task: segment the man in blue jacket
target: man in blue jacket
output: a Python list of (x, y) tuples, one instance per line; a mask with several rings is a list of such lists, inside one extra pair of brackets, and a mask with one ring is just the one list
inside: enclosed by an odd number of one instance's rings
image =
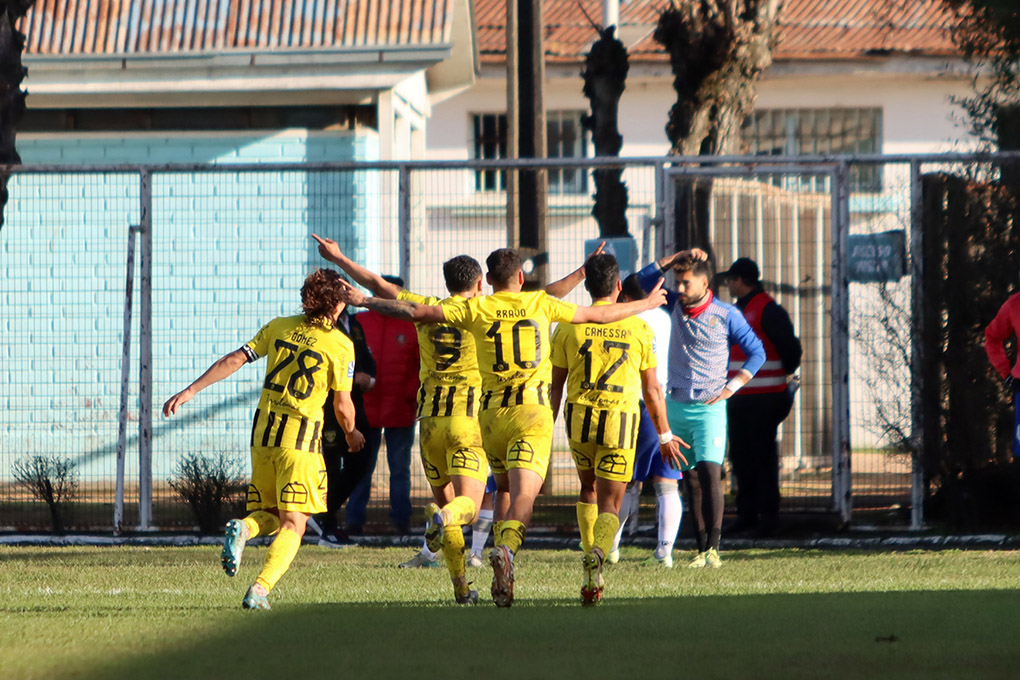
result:
[[(713, 269), (701, 251), (664, 258), (645, 267), (638, 275), (643, 288), (649, 291), (667, 270), (672, 269), (677, 281), (677, 293), (668, 292), (667, 305), (672, 319), (666, 402), (671, 431), (693, 446), (687, 456), (690, 463), (684, 477), (697, 527), (698, 554), (688, 567), (721, 567), (719, 551), (724, 504), (721, 475), (726, 446), (727, 425), (726, 400), (751, 379), (766, 360), (763, 345), (737, 308), (714, 298), (709, 286)], [(736, 375), (727, 381), (731, 347), (734, 343), (742, 349), (747, 358)]]

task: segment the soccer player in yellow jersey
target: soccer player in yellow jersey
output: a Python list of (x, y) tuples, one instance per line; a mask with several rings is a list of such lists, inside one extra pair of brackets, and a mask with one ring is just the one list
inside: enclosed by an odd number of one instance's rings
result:
[(549, 327), (552, 322), (610, 323), (661, 304), (666, 293), (661, 288), (644, 301), (595, 307), (581, 307), (558, 300), (545, 291), (522, 292), (524, 277), (519, 254), (513, 249), (494, 250), (487, 259), (487, 280), (495, 292), (491, 295), (478, 296), (459, 304), (425, 305), (406, 300), (398, 301), (367, 298), (348, 284), (345, 300), (355, 306), (365, 306), (386, 314), (425, 323), (447, 323), (470, 332), (474, 337), (482, 381), (480, 424), (484, 448), (500, 494), (509, 494), (509, 508), (497, 502), (493, 549), (488, 556), (494, 572), (491, 592), (496, 606), (509, 607), (513, 601), (513, 557), (522, 544), (535, 499), (543, 483), (550, 454), (553, 425), (549, 391), (551, 376)]
[[(646, 322), (634, 316), (609, 324), (559, 324), (552, 339), (552, 382), (551, 399), (554, 415), (558, 414), (565, 381), (568, 387), (565, 420), (571, 451), (582, 483), (577, 513), (582, 538), (584, 581), (581, 592), (583, 605), (594, 605), (601, 601), (604, 584), (601, 565), (611, 548), (619, 526), (619, 509), (628, 482), (632, 479), (642, 394), (658, 433), (662, 457), (677, 469), (687, 462), (679, 448), (687, 444), (670, 434), (663, 393), (657, 378), (653, 331)], [(587, 263), (585, 285), (596, 307), (608, 306), (615, 301), (621, 288), (618, 263), (611, 254), (593, 256)]]
[(251, 435), (252, 475), (247, 495), (248, 517), (228, 521), (221, 558), (223, 568), (229, 577), (237, 574), (246, 540), (257, 536), (276, 534), (260, 572), (241, 603), (245, 609), (270, 609), (267, 595), (288, 568), (299, 548), (309, 515), (325, 511), (326, 473), (321, 451), (323, 405), (330, 390), (335, 390), (333, 407), (351, 451), (359, 451), (365, 440), (355, 426), (355, 409), (350, 397), (355, 357), (352, 342), (333, 327), (345, 305), (341, 297), (341, 277), (336, 271), (319, 269), (307, 277), (301, 290), (303, 315), (277, 318), (265, 325), (249, 343), (219, 359), (192, 384), (166, 401), (162, 414), (168, 418), (203, 389), (230, 376), (245, 364), (267, 356), (267, 369)]
[[(476, 604), (479, 594), (468, 586), (466, 574), (462, 525), (473, 523), (483, 497), (488, 471), (477, 418), (481, 393), (481, 379), (472, 335), (447, 323), (419, 323), (417, 327), (421, 364), (418, 409), (421, 460), (435, 500), (426, 507), (426, 545), (432, 553), (442, 550), (453, 584), (457, 604)], [(411, 293), (357, 264), (344, 254), (334, 240), (313, 235), (322, 256), (340, 267), (358, 283), (382, 299), (400, 299), (422, 304), (462, 304), (482, 292), (482, 271), (477, 261), (466, 255), (454, 257), (443, 265), (444, 278), (450, 296), (444, 300)]]

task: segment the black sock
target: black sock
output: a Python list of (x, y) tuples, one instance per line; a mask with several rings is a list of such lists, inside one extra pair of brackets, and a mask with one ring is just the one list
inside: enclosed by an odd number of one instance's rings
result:
[(708, 539), (709, 547), (714, 549), (718, 551), (720, 545), (721, 535), (721, 529), (717, 528), (713, 528), (708, 531)]

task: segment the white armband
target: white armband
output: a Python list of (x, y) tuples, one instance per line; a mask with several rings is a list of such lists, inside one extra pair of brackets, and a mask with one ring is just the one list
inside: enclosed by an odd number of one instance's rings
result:
[(674, 436), (671, 431), (668, 430), (664, 433), (658, 434), (659, 441), (660, 445), (664, 445), (668, 444), (672, 441)]
[(738, 378), (739, 377), (734, 377), (728, 381), (724, 389), (728, 389), (732, 393), (736, 393), (745, 383)]

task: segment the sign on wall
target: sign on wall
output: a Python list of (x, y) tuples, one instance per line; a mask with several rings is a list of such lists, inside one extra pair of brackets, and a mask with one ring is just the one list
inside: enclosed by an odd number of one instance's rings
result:
[(849, 249), (848, 268), (849, 280), (853, 282), (884, 282), (897, 281), (907, 274), (906, 235), (904, 230), (893, 230), (876, 234), (856, 235), (849, 235)]

